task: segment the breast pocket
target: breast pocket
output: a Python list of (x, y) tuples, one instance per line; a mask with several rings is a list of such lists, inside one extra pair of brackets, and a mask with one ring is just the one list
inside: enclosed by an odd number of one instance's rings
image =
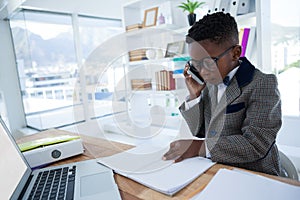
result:
[(243, 109), (244, 107), (245, 109), (245, 102), (240, 102), (240, 103), (228, 105), (226, 109), (226, 114), (234, 113), (239, 111)]
[(229, 105), (228, 105), (226, 109), (225, 121), (225, 125), (228, 130), (232, 130), (227, 132), (230, 134), (235, 131), (241, 129), (243, 122), (245, 119), (245, 103), (243, 102), (235, 104)]

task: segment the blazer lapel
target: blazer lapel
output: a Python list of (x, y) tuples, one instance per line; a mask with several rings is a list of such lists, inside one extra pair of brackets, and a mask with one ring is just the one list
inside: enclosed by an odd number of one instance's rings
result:
[(231, 104), (234, 100), (240, 96), (241, 92), (241, 90), (235, 77), (234, 77), (231, 82), (229, 86), (227, 87), (225, 92), (220, 101), (217, 105), (215, 110), (212, 115), (211, 122), (219, 115), (221, 114), (219, 113), (224, 113), (227, 106)]
[(235, 75), (232, 79), (230, 83), (220, 101), (212, 114), (210, 124), (210, 128), (214, 122), (220, 115), (224, 115), (227, 106), (231, 104), (234, 100), (240, 96), (242, 92), (241, 88), (248, 84), (252, 81), (254, 74), (255, 68), (245, 57), (239, 58), (242, 62), (238, 70)]

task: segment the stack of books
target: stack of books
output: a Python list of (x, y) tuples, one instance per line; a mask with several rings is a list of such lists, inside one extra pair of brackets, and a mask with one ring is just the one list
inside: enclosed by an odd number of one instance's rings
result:
[(142, 24), (138, 23), (137, 24), (127, 25), (126, 28), (126, 32), (127, 32), (140, 29), (142, 28)]
[(174, 90), (176, 88), (175, 85), (175, 79), (173, 77), (173, 71), (162, 70), (160, 71), (155, 72), (156, 86), (156, 90), (160, 91), (163, 90)]
[(151, 79), (132, 79), (131, 82), (131, 86), (132, 90), (151, 90), (152, 88), (152, 86)]
[(129, 61), (134, 61), (147, 60), (146, 54), (146, 50), (144, 49), (136, 49), (138, 50), (133, 50), (129, 51)]

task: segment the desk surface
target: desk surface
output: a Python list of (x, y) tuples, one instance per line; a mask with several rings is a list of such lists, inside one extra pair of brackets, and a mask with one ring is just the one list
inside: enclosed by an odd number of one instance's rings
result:
[[(165, 199), (180, 200), (185, 199), (192, 193), (198, 189), (198, 188), (203, 187), (209, 182), (220, 168), (232, 169), (233, 167), (221, 164), (217, 164), (212, 167), (190, 184), (172, 197), (163, 194), (155, 191), (140, 184), (127, 178), (117, 174), (115, 174), (115, 180), (118, 185), (123, 200), (154, 199)], [(84, 154), (76, 156), (63, 160), (59, 161), (51, 165), (57, 165), (80, 161), (84, 160), (97, 158), (112, 155), (129, 149), (133, 147), (129, 145), (110, 141), (104, 139), (81, 135), (81, 136), (85, 150)], [(20, 143), (51, 136), (66, 134), (70, 134), (70, 132), (60, 130), (56, 130), (52, 129), (54, 130), (49, 130), (36, 134), (24, 137), (16, 141)], [(300, 182), (291, 179), (280, 177), (270, 175), (256, 172), (252, 172), (258, 174), (274, 179), (291, 184), (295, 185), (300, 186)]]

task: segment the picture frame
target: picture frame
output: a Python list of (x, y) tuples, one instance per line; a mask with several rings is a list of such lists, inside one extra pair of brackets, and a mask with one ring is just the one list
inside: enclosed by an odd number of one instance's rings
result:
[(148, 27), (155, 26), (157, 22), (158, 8), (159, 7), (155, 7), (145, 10), (144, 15), (143, 27)]
[(184, 49), (184, 41), (178, 41), (176, 42), (168, 43), (167, 45), (166, 54), (165, 52), (165, 57), (174, 57), (176, 55), (182, 54)]

